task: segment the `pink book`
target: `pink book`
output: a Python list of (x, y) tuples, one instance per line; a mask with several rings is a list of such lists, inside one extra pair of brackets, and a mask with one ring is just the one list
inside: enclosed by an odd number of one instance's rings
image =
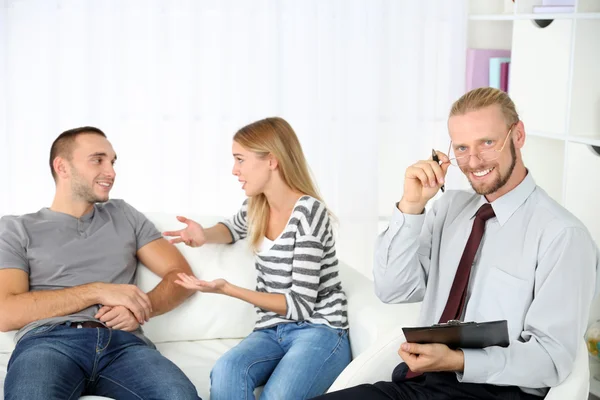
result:
[(469, 48), (467, 51), (466, 76), (466, 92), (476, 88), (489, 86), (489, 59), (493, 57), (510, 57), (511, 53), (510, 50), (488, 49), (473, 49)]
[(500, 89), (508, 93), (508, 80), (509, 68), (510, 62), (504, 62), (500, 64)]

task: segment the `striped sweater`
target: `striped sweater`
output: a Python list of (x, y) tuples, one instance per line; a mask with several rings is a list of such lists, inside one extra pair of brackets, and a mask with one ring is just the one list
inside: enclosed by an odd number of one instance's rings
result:
[[(316, 324), (324, 324), (334, 328), (348, 329), (347, 310), (347, 300), (341, 284), (333, 234), (327, 210), (321, 202), (311, 196), (303, 196), (296, 203), (286, 227), (270, 248), (264, 248), (255, 254), (255, 266), (257, 270), (257, 292), (284, 293), (287, 305), (287, 311), (285, 316), (257, 307), (256, 311), (258, 315), (255, 329), (261, 329), (296, 321), (306, 321)], [(230, 231), (234, 242), (245, 238), (247, 234), (247, 199), (237, 214), (232, 219), (222, 222)]]

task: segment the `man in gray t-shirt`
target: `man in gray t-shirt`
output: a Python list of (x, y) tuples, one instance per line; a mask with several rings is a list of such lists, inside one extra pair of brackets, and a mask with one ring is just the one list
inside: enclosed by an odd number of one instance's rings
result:
[[(150, 318), (171, 310), (185, 300), (192, 293), (174, 283), (179, 272), (191, 274), (191, 269), (179, 251), (164, 239), (155, 227), (144, 215), (122, 200), (109, 200), (108, 196), (115, 179), (114, 165), (116, 154), (103, 132), (92, 126), (65, 131), (53, 142), (50, 158), (50, 167), (56, 183), (56, 192), (52, 206), (24, 216), (5, 216), (0, 219), (0, 331), (19, 330), (16, 336), (17, 344), (9, 362), (4, 388), (5, 399), (75, 399), (84, 394), (92, 394), (121, 399), (199, 399), (194, 386), (178, 367), (161, 355), (144, 335), (140, 326)], [(151, 292), (145, 294), (133, 284), (138, 260), (163, 279)]]

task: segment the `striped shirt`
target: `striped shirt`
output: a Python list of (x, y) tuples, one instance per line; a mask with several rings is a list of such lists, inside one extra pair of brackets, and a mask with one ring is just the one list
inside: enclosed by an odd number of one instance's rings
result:
[[(311, 196), (303, 196), (296, 203), (286, 226), (282, 233), (274, 240), (271, 248), (263, 248), (255, 254), (255, 266), (257, 270), (257, 292), (263, 292), (284, 294), (287, 305), (287, 311), (285, 316), (257, 307), (256, 311), (258, 315), (255, 329), (269, 328), (278, 324), (299, 321), (305, 321), (316, 324), (324, 324), (334, 328), (348, 329), (347, 308), (347, 300), (341, 284), (333, 234), (327, 210), (321, 202)], [(237, 214), (232, 219), (222, 222), (230, 231), (234, 242), (246, 238), (248, 229), (247, 218), (247, 199)]]

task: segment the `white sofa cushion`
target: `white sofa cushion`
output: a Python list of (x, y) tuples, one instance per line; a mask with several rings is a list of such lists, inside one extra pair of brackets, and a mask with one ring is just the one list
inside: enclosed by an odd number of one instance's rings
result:
[[(248, 335), (253, 329), (256, 314), (252, 305), (227, 296), (197, 292), (175, 310), (152, 319), (144, 325), (144, 333), (155, 343), (185, 340), (198, 340), (232, 338), (242, 338)], [(241, 241), (231, 246), (213, 245), (206, 245), (199, 248), (191, 248), (182, 244), (176, 245), (189, 263), (195, 275), (202, 279), (208, 280), (223, 278), (237, 285), (254, 290), (256, 283), (256, 275), (253, 255), (246, 241)], [(147, 213), (146, 215), (160, 231), (173, 230), (185, 226), (177, 221), (174, 215), (159, 213)], [(144, 291), (150, 291), (160, 281), (158, 277), (145, 268), (140, 268), (137, 277), (137, 284)], [(211, 226), (220, 221), (216, 217), (188, 216), (200, 222), (205, 226)]]
[(12, 352), (15, 346), (14, 341), (14, 337), (16, 333), (16, 331), (12, 331), (8, 332), (0, 332), (0, 353), (8, 353)]

